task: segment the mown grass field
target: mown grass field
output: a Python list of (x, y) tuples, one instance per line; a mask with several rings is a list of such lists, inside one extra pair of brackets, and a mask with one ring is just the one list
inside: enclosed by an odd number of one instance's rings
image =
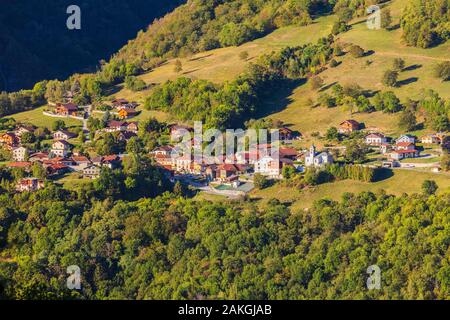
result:
[(46, 127), (51, 129), (53, 123), (58, 120), (63, 120), (68, 128), (75, 127), (82, 127), (82, 122), (78, 120), (69, 118), (54, 118), (47, 116), (43, 115), (43, 110), (48, 106), (43, 106), (41, 107), (9, 116), (6, 118), (14, 118), (17, 122), (26, 123), (30, 123), (38, 127)]

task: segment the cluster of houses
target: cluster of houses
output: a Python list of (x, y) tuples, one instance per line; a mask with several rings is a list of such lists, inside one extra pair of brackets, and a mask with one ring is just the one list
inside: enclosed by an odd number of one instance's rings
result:
[(277, 156), (272, 153), (272, 145), (259, 145), (251, 151), (239, 152), (229, 157), (224, 155), (216, 158), (212, 161), (195, 161), (193, 155), (189, 155), (173, 156), (174, 147), (170, 146), (163, 146), (156, 149), (152, 152), (152, 156), (157, 164), (172, 173), (184, 174), (203, 175), (208, 181), (227, 182), (232, 182), (238, 180), (240, 175), (252, 172), (257, 173), (274, 178), (280, 177), (283, 166), (294, 166), (294, 162), (298, 159), (299, 153), (294, 148), (280, 148)]
[[(40, 163), (46, 170), (48, 176), (58, 176), (70, 172), (78, 172), (85, 178), (95, 179), (100, 175), (101, 167), (115, 168), (120, 166), (121, 160), (119, 156), (113, 155), (101, 157), (90, 158), (76, 153), (72, 154), (72, 146), (67, 140), (75, 138), (77, 134), (64, 130), (58, 130), (53, 133), (53, 140), (49, 152), (36, 152), (34, 153), (22, 144), (22, 137), (25, 132), (34, 134), (36, 127), (20, 125), (13, 131), (0, 135), (0, 143), (3, 148), (11, 152), (13, 161), (6, 165), (10, 168), (22, 168), (29, 172), (35, 162)], [(33, 191), (39, 189), (44, 185), (41, 180), (33, 178), (26, 178), (19, 181), (16, 187), (17, 191)], [(137, 129), (137, 123), (121, 123), (118, 127), (126, 129), (122, 132), (127, 138), (129, 133), (136, 135)], [(110, 129), (114, 128), (115, 124), (113, 122)]]
[(107, 127), (103, 129), (97, 131), (97, 133), (106, 133), (104, 132), (113, 133), (117, 133), (117, 137), (119, 141), (127, 141), (131, 139), (133, 137), (137, 136), (138, 130), (138, 122), (130, 122), (113, 120), (109, 122), (108, 121)]
[(114, 99), (112, 102), (112, 106), (116, 111), (120, 119), (126, 119), (131, 118), (135, 116), (139, 113), (136, 109), (139, 105), (135, 102), (130, 102), (125, 99), (121, 98), (119, 99)]
[[(371, 133), (366, 136), (366, 144), (370, 146), (379, 148), (380, 153), (386, 156), (388, 160), (397, 161), (410, 158), (414, 158), (419, 157), (420, 153), (416, 145), (417, 141), (416, 137), (409, 135), (402, 135), (397, 139), (389, 142), (389, 138), (381, 133)], [(436, 133), (438, 134), (428, 135), (419, 139), (422, 144), (440, 144), (443, 140), (446, 134), (440, 133)]]
[[(318, 153), (313, 145), (308, 153), (300, 152), (293, 148), (281, 146), (277, 153), (271, 144), (260, 144), (255, 146), (251, 146), (248, 151), (238, 152), (230, 156), (220, 155), (209, 161), (196, 161), (192, 155), (183, 155), (179, 156), (174, 153), (174, 147), (166, 145), (153, 150), (151, 154), (156, 163), (171, 173), (172, 175), (181, 174), (201, 175), (208, 181), (213, 181), (222, 183), (239, 184), (239, 177), (245, 174), (251, 173), (260, 174), (272, 178), (281, 178), (283, 168), (289, 166), (299, 169), (303, 168), (298, 164), (304, 157), (305, 166), (312, 166), (319, 167), (324, 166), (333, 162), (333, 157), (327, 152)], [(298, 139), (299, 135), (288, 128), (280, 128), (280, 140), (283, 141)], [(191, 131), (193, 129), (185, 126), (175, 125), (170, 128), (172, 134), (181, 130)]]
[[(15, 162), (10, 164), (9, 167), (14, 168), (22, 168), (29, 171), (34, 162), (39, 162), (47, 171), (48, 175), (59, 175), (70, 172), (79, 172), (85, 179), (95, 179), (99, 177), (102, 167), (107, 167), (113, 169), (121, 165), (121, 160), (119, 156), (113, 155), (101, 157), (97, 157), (90, 159), (88, 157), (80, 155), (75, 155), (66, 158), (62, 157), (53, 158), (49, 158), (47, 153), (38, 153), (31, 155), (28, 162)], [(27, 192), (39, 190), (44, 187), (44, 181), (36, 178), (22, 178), (17, 184), (15, 189), (19, 192)]]
[[(305, 167), (321, 167), (334, 163), (333, 155), (326, 151), (318, 151), (313, 144), (308, 150), (301, 151), (282, 145), (275, 154), (272, 144), (260, 144), (249, 148), (250, 151), (239, 152), (228, 157), (224, 155), (217, 156), (214, 161), (196, 161), (192, 155), (173, 156), (175, 150), (173, 146), (168, 145), (162, 146), (152, 151), (150, 155), (158, 166), (162, 168), (171, 176), (195, 175), (204, 177), (206, 181), (239, 186), (242, 175), (257, 173), (268, 177), (277, 179), (282, 177), (282, 171), (284, 167), (292, 167), (299, 171)], [(21, 143), (21, 136), (27, 132), (34, 133), (36, 127), (19, 125), (15, 131), (0, 135), (0, 142), (5, 149), (11, 150), (13, 161), (7, 165), (12, 168), (23, 168), (28, 171), (35, 162), (39, 162), (46, 170), (48, 175), (60, 175), (70, 172), (78, 172), (83, 178), (92, 179), (99, 177), (102, 167), (116, 168), (121, 166), (121, 158), (116, 155), (90, 158), (71, 152), (73, 146), (67, 141), (76, 137), (74, 133), (64, 130), (58, 130), (52, 134), (53, 140), (49, 151), (32, 153)], [(393, 141), (378, 131), (365, 135), (365, 143), (369, 146), (377, 149), (391, 161), (397, 161), (408, 158), (418, 157), (420, 153), (416, 146), (416, 138), (409, 135), (403, 135)], [(131, 138), (137, 136), (139, 126), (137, 122), (112, 120), (98, 133), (117, 133), (119, 140), (127, 141)], [(44, 181), (34, 178), (26, 178), (19, 181), (16, 187), (18, 192), (38, 190), (44, 186)], [(348, 134), (361, 130), (362, 125), (354, 120), (346, 120), (339, 125), (339, 133)], [(437, 144), (442, 142), (446, 135), (439, 133), (425, 136), (419, 140), (424, 144)], [(286, 142), (290, 140), (298, 139), (300, 135), (285, 127), (279, 129), (280, 140)], [(113, 105), (118, 111), (131, 109), (135, 110), (138, 104), (130, 103), (124, 99), (113, 100)], [(62, 114), (70, 114), (75, 111), (75, 105), (69, 103), (64, 105), (59, 105), (55, 107)], [(177, 132), (183, 131), (192, 132), (194, 128), (176, 124), (169, 127), (172, 135)]]
[[(392, 141), (382, 133), (378, 132), (371, 132), (365, 138), (365, 143), (369, 146), (376, 148), (379, 148), (380, 153), (386, 156), (389, 161), (398, 161), (409, 158), (414, 158), (419, 157), (420, 153), (416, 146), (417, 138), (410, 135), (402, 135), (397, 139)], [(338, 132), (346, 134), (361, 130), (361, 124), (354, 120), (346, 120), (340, 124)], [(443, 133), (438, 133), (434, 134), (426, 135), (420, 138), (420, 142), (423, 144), (441, 144), (446, 135)]]

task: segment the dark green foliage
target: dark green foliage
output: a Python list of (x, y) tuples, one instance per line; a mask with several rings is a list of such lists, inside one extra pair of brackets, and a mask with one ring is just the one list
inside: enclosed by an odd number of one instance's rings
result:
[(325, 135), (325, 138), (330, 141), (339, 141), (339, 133), (336, 127), (332, 127), (328, 129)]
[(361, 163), (365, 162), (367, 153), (369, 151), (367, 147), (362, 141), (352, 140), (346, 145), (345, 156), (345, 160), (350, 163)]
[(146, 83), (142, 80), (134, 76), (127, 76), (125, 79), (125, 87), (130, 90), (133, 91), (141, 91), (147, 88), (147, 87)]
[(354, 58), (358, 58), (363, 57), (365, 53), (364, 49), (357, 45), (352, 45), (349, 50), (349, 52)]
[(396, 71), (401, 72), (405, 67), (405, 63), (404, 59), (400, 58), (395, 58), (393, 64), (393, 69)]
[(450, 15), (450, 11), (449, 2), (445, 0), (414, 0), (409, 2), (404, 11), (401, 20), (401, 26), (403, 30), (403, 38), (408, 45), (424, 48), (432, 47), (450, 38), (450, 33), (448, 29), (448, 23)]
[(442, 81), (448, 81), (450, 78), (450, 62), (448, 61), (444, 61), (446, 62), (442, 62), (435, 65), (434, 70), (434, 75), (437, 79), (438, 78), (442, 79)]
[(435, 181), (431, 180), (425, 180), (422, 185), (422, 189), (424, 194), (428, 195), (432, 195), (435, 194), (438, 188), (438, 187)]
[[(429, 197), (424, 194), (395, 197), (380, 193), (344, 194), (340, 202), (320, 199), (308, 210), (295, 210), (273, 198), (257, 207), (251, 202), (214, 203), (184, 199), (168, 193), (162, 195), (164, 181), (157, 169), (146, 165), (146, 160), (133, 157), (123, 170), (104, 169), (99, 180), (82, 185), (70, 191), (52, 184), (35, 193), (11, 194), (0, 193), (0, 246), (2, 253), (0, 264), (0, 280), (3, 299), (197, 299), (201, 296), (205, 299), (443, 299), (450, 297), (447, 257), (448, 241), (444, 232), (448, 226), (448, 192)], [(335, 179), (350, 179), (369, 181), (373, 180), (373, 169), (357, 166), (340, 166), (336, 164), (321, 170), (310, 169), (305, 175), (313, 185)], [(66, 268), (70, 265), (79, 265), (83, 278), (82, 290), (75, 294), (66, 289)], [(367, 267), (374, 264), (381, 266), (383, 278), (381, 290), (366, 290)], [(1, 170), (2, 186), (13, 178), (5, 171)], [(135, 180), (131, 189), (127, 178)], [(427, 194), (436, 191), (427, 187)]]
[(335, 107), (336, 105), (336, 99), (330, 95), (326, 93), (323, 93), (319, 96), (318, 101), (321, 105), (326, 107), (328, 108)]
[(55, 120), (52, 125), (52, 131), (57, 131), (63, 129), (67, 128), (66, 127), (66, 125), (64, 121), (62, 120)]
[(392, 22), (392, 18), (390, 9), (385, 9), (381, 11), (381, 27), (385, 29), (387, 29), (391, 26)]
[(418, 105), (420, 109), (425, 110), (425, 117), (427, 126), (432, 129), (438, 131), (445, 131), (450, 129), (449, 111), (450, 109), (450, 101), (447, 101), (440, 97), (437, 93), (432, 90), (428, 90), (424, 93), (424, 97), (420, 100)]
[(398, 98), (392, 91), (388, 91), (386, 92), (380, 92), (376, 94), (373, 100), (373, 102), (374, 106), (377, 111), (382, 111), (388, 113), (394, 113), (400, 111), (402, 108), (402, 104), (401, 106), (400, 101)]
[[(74, 73), (87, 70), (94, 70), (99, 60), (112, 55), (125, 43), (130, 39), (134, 38), (139, 30), (146, 28), (153, 19), (163, 15), (185, 1), (181, 0), (134, 0), (130, 1), (114, 0), (86, 0), (75, 3), (69, 0), (60, 0), (52, 2), (43, 2), (38, 0), (16, 1), (13, 6), (3, 2), (0, 11), (0, 41), (1, 45), (0, 64), (0, 91), (4, 90), (13, 91), (22, 88), (32, 88), (34, 83), (42, 79), (65, 78)], [(82, 30), (69, 31), (66, 27), (67, 9), (72, 3), (80, 6), (82, 13)]]
[(267, 178), (264, 176), (258, 173), (254, 175), (254, 182), (255, 188), (259, 189), (259, 190), (267, 188), (269, 186), (269, 182)]
[(398, 76), (398, 72), (393, 70), (388, 70), (383, 74), (382, 81), (383, 85), (387, 86), (388, 87), (395, 87), (397, 86)]
[(416, 117), (413, 111), (409, 110), (404, 110), (400, 116), (399, 125), (399, 127), (406, 131), (412, 131), (416, 128), (417, 122)]

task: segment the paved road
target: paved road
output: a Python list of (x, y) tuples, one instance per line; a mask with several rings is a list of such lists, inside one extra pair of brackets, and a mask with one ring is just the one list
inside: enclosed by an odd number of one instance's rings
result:
[(84, 132), (86, 137), (86, 141), (84, 142), (90, 142), (90, 131), (89, 131), (87, 123), (88, 123), (88, 119), (90, 116), (92, 112), (92, 105), (87, 105), (89, 106), (85, 106), (86, 110), (86, 113), (87, 117), (84, 117), (86, 118), (82, 120), (83, 126), (83, 132)]

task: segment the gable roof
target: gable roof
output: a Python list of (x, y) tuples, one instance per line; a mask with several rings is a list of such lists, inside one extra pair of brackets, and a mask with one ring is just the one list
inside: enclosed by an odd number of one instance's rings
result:
[(60, 143), (64, 145), (65, 146), (71, 146), (71, 144), (65, 140), (61, 139), (62, 140), (56, 140), (53, 144), (53, 145), (59, 142)]
[(77, 111), (78, 109), (78, 105), (77, 105), (73, 103), (65, 103), (67, 104), (62, 104), (62, 108), (63, 107), (70, 111)]
[(409, 142), (400, 142), (395, 145), (399, 147), (404, 147), (415, 146), (413, 143)]
[(113, 120), (108, 123), (108, 127), (124, 127), (128, 125), (128, 123), (124, 121), (121, 121)]
[(374, 137), (379, 138), (384, 138), (385, 136), (383, 134), (379, 133), (371, 133), (365, 137), (368, 138), (376, 138)]
[(29, 167), (33, 164), (30, 162), (12, 162), (8, 164), (7, 167), (14, 168), (24, 168)]
[(76, 134), (66, 130), (61, 129), (56, 131), (52, 134), (54, 135), (58, 133), (61, 133), (69, 137), (69, 138), (71, 137), (75, 137), (76, 135)]
[(341, 126), (345, 124), (349, 124), (353, 126), (359, 126), (360, 124), (360, 123), (352, 119), (348, 119), (350, 120), (346, 120), (339, 124), (341, 125)]

